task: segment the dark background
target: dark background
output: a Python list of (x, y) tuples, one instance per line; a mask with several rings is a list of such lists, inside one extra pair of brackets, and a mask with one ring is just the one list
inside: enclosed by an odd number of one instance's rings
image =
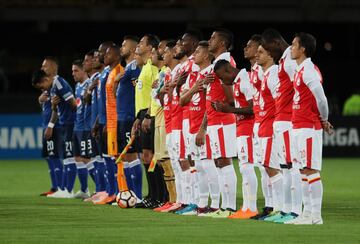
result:
[(30, 84), (31, 73), (40, 67), (44, 57), (50, 55), (58, 57), (60, 61), (59, 74), (72, 83), (71, 70), (71, 63), (74, 59), (82, 58), (87, 51), (98, 47), (101, 42), (111, 40), (121, 45), (123, 35), (132, 34), (141, 36), (145, 33), (157, 34), (161, 38), (175, 38), (182, 34), (187, 27), (197, 27), (203, 31), (204, 39), (208, 39), (214, 27), (222, 26), (233, 31), (235, 36), (235, 47), (232, 53), (239, 67), (249, 67), (248, 63), (243, 57), (242, 48), (252, 34), (260, 33), (266, 28), (270, 27), (278, 29), (290, 44), (295, 33), (303, 31), (312, 33), (317, 39), (317, 51), (313, 60), (319, 67), (323, 74), (325, 91), (328, 97), (332, 115), (340, 114), (346, 98), (360, 88), (358, 70), (360, 52), (358, 46), (360, 42), (360, 2), (348, 0), (340, 1), (333, 0), (327, 1), (312, 0), (294, 1), (275, 0), (269, 1), (237, 1), (233, 0), (221, 1), (186, 1), (174, 0), (170, 1), (158, 0), (152, 1), (136, 0), (104, 1), (62, 0), (15, 1), (0, 0), (0, 113), (30, 113), (40, 111), (35, 101), (39, 93)]

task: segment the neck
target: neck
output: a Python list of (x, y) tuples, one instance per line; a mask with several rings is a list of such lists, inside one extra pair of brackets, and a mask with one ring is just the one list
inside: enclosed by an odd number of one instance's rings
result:
[(256, 58), (255, 57), (250, 59), (249, 59), (251, 66), (252, 68), (256, 62)]
[(96, 70), (92, 69), (88, 74), (89, 78), (90, 77), (95, 73), (98, 72)]
[(115, 68), (119, 63), (119, 61), (117, 61), (111, 64), (110, 65), (111, 69)]
[(143, 59), (143, 64), (145, 65), (150, 57), (150, 53), (144, 53), (141, 57), (142, 61)]
[(239, 69), (234, 69), (232, 76), (233, 81), (235, 82), (235, 78), (236, 78), (240, 71)]
[(178, 60), (174, 59), (172, 59), (168, 66), (172, 71), (179, 62)]
[(219, 57), (221, 54), (227, 52), (227, 50), (223, 48), (220, 48), (213, 53), (213, 54), (215, 58)]
[(164, 65), (164, 61), (158, 61), (158, 64), (156, 65), (158, 69), (161, 69)]
[(179, 60), (181, 64), (182, 63), (185, 62), (188, 58), (186, 55)]
[(208, 67), (211, 63), (212, 62), (206, 60), (200, 64), (198, 64), (200, 68), (200, 70), (202, 70)]
[(128, 64), (134, 60), (135, 59), (135, 55), (132, 53), (127, 57), (125, 59), (126, 64)]
[(298, 58), (296, 60), (297, 65), (300, 65), (307, 57), (304, 55), (303, 55)]
[(263, 72), (266, 72), (273, 64), (274, 66), (274, 62), (269, 62), (263, 65), (262, 66)]

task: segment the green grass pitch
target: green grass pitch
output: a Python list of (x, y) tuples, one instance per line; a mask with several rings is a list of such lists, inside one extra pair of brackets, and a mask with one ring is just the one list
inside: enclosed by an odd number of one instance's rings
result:
[[(360, 243), (360, 159), (324, 159), (322, 177), (324, 187), (323, 216), (324, 226), (292, 226), (248, 220), (212, 219), (193, 216), (178, 216), (174, 214), (156, 213), (150, 210), (136, 209), (122, 209), (112, 206), (97, 206), (74, 199), (51, 199), (37, 196), (41, 192), (49, 189), (49, 179), (45, 161), (0, 161), (0, 243), (149, 243), (294, 243)], [(258, 206), (262, 207), (263, 199), (259, 190), (259, 197)], [(241, 205), (241, 192), (238, 192), (238, 205)], [(239, 190), (241, 181), (239, 176), (238, 180)]]

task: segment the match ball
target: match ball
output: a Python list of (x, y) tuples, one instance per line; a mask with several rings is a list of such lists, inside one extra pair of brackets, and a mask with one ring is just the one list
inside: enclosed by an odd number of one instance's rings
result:
[(137, 201), (137, 200), (136, 196), (134, 192), (130, 190), (126, 191), (123, 191), (117, 194), (116, 201), (119, 207), (122, 208), (130, 208), (134, 207)]

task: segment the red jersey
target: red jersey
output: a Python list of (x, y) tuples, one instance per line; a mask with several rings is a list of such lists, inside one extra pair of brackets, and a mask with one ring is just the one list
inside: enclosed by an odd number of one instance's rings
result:
[[(211, 103), (212, 101), (216, 101), (223, 102), (226, 100), (225, 94), (223, 89), (221, 81), (214, 72), (212, 68), (210, 73), (214, 75), (215, 78), (213, 82), (207, 85), (206, 98), (206, 109), (207, 115), (208, 125), (216, 125), (225, 124), (223, 125), (231, 124), (236, 122), (234, 114), (228, 113), (224, 113), (216, 111), (212, 108)], [(235, 67), (236, 65), (234, 60), (231, 56), (229, 52), (225, 52), (217, 57), (213, 63), (214, 66), (217, 61), (223, 59), (229, 61), (231, 65)]]
[[(197, 134), (202, 123), (204, 115), (206, 111), (206, 96), (204, 91), (203, 91), (193, 94), (191, 101), (189, 103), (189, 115), (190, 133), (193, 134)], [(196, 82), (197, 80), (204, 79), (207, 74), (211, 72), (212, 68), (212, 64), (206, 68), (198, 72), (192, 72), (189, 76), (187, 82), (185, 86), (185, 89), (189, 90)]]
[(254, 88), (253, 103), (253, 108), (255, 119), (255, 123), (259, 123), (260, 122), (259, 111), (260, 113), (259, 103), (259, 99), (261, 84), (261, 82), (263, 78), (263, 72), (261, 67), (256, 63), (252, 66), (250, 76), (250, 81)]
[[(254, 90), (250, 82), (249, 75), (245, 69), (241, 69), (235, 79), (235, 82), (233, 87), (234, 93), (234, 100), (236, 108), (248, 107), (249, 105), (248, 100), (251, 100), (253, 97)], [(237, 137), (242, 136), (251, 136), (253, 132), (254, 119), (254, 115), (245, 115), (235, 114), (236, 116), (237, 133)]]
[[(164, 94), (163, 103), (163, 107), (165, 122), (165, 129), (167, 134), (171, 133), (171, 96), (167, 95), (169, 94), (167, 93)], [(165, 73), (164, 83), (167, 83), (171, 81), (171, 77), (172, 78), (170, 69), (167, 69)]]
[(291, 121), (292, 113), (292, 103), (294, 92), (292, 81), (297, 66), (296, 61), (291, 58), (291, 47), (288, 47), (284, 52), (279, 62), (278, 73), (279, 81), (276, 92), (275, 105), (276, 109), (275, 116), (275, 121)]
[[(171, 96), (171, 129), (174, 130), (180, 130), (182, 129), (183, 113), (183, 109), (180, 105), (179, 103), (179, 99), (180, 95), (176, 88), (174, 88), (172, 93)], [(178, 75), (182, 64), (178, 64), (173, 70), (171, 73), (172, 75), (172, 79), (176, 77)]]
[(259, 103), (260, 112), (259, 113), (260, 120), (259, 131), (258, 133), (259, 137), (271, 137), (273, 134), (273, 124), (275, 117), (275, 106), (276, 88), (279, 81), (278, 74), (278, 65), (273, 65), (264, 72), (264, 76), (261, 85)]
[(316, 87), (322, 84), (322, 76), (320, 71), (316, 65), (315, 66), (309, 57), (298, 66), (295, 73), (293, 85), (295, 92), (293, 99), (293, 103), (292, 107), (293, 109), (292, 118), (293, 128), (310, 128), (321, 129), (320, 114), (318, 110), (316, 100), (313, 94), (310, 89), (312, 87)]

